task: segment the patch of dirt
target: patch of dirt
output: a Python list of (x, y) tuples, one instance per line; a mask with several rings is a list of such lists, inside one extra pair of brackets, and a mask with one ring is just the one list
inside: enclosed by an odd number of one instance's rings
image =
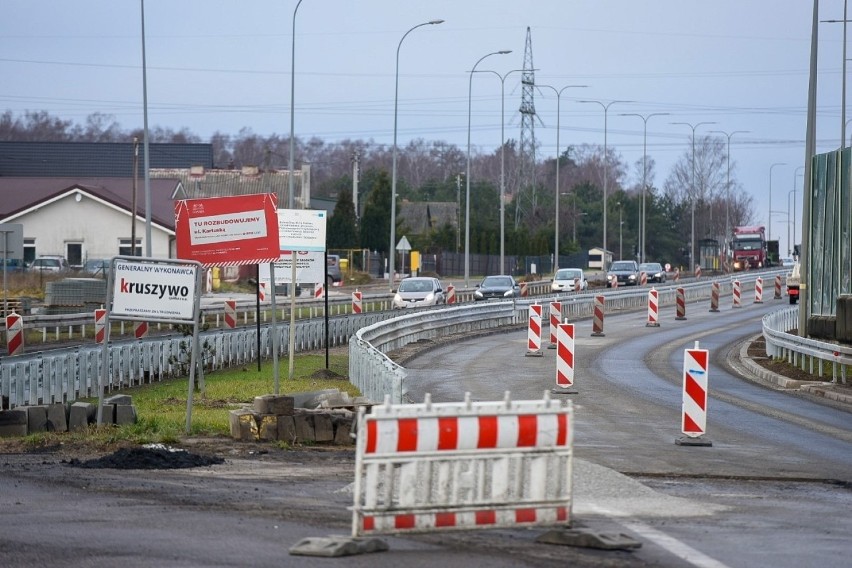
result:
[(142, 469), (146, 470), (179, 469), (208, 466), (224, 463), (224, 459), (217, 456), (208, 456), (192, 453), (183, 449), (166, 447), (161, 445), (143, 447), (123, 448), (104, 456), (83, 461), (74, 458), (67, 462), (69, 466), (82, 468), (95, 469), (107, 468), (112, 469)]
[(345, 376), (338, 373), (329, 369), (320, 369), (313, 372), (309, 377), (313, 379), (330, 380), (348, 380), (348, 376)]
[[(747, 355), (757, 364), (764, 368), (784, 377), (794, 380), (809, 381), (820, 381), (831, 382), (831, 376), (823, 374), (822, 378), (815, 374), (810, 373), (789, 363), (785, 360), (776, 360), (767, 356), (766, 349), (765, 338), (761, 335), (750, 343), (747, 349)], [(792, 330), (788, 333), (796, 334), (798, 330)]]

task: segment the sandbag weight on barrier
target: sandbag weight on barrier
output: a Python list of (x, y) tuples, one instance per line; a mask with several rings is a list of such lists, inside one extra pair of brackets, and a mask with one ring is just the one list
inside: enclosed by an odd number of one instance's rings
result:
[(24, 349), (23, 320), (21, 316), (13, 311), (6, 316), (7, 351), (9, 356), (19, 355), (23, 353)]
[(576, 394), (578, 391), (570, 389), (574, 385), (575, 349), (575, 331), (574, 324), (566, 323), (558, 323), (556, 335), (557, 341), (556, 374), (556, 388), (551, 391), (556, 394)]
[(528, 329), (528, 350), (525, 356), (542, 356), (541, 347), (542, 310), (541, 304), (534, 304), (529, 306)]
[(529, 293), (528, 287), (528, 283), (524, 282), (523, 281), (520, 285), (520, 293), (521, 297), (528, 297)]
[(685, 289), (679, 286), (676, 290), (676, 320), (686, 320)]
[(362, 313), (363, 307), (362, 298), (362, 292), (356, 289), (352, 294), (352, 301), (351, 305), (353, 314), (358, 314)]
[(763, 291), (763, 279), (759, 276), (755, 281), (755, 287), (754, 292), (755, 294), (754, 303), (763, 303), (762, 297)]
[(106, 316), (107, 312), (106, 309), (97, 309), (94, 311), (95, 323), (95, 340), (97, 344), (103, 344), (105, 340), (105, 328)]
[(647, 286), (648, 282), (647, 272), (643, 271), (640, 274), (640, 286), (643, 287)]
[(776, 275), (774, 283), (774, 300), (778, 300), (782, 299), (782, 280), (781, 275)]
[(693, 349), (684, 349), (682, 396), (682, 420), (681, 429), (683, 436), (674, 442), (679, 445), (691, 445), (712, 446), (711, 441), (702, 438), (706, 431), (708, 392), (708, 374), (709, 352), (704, 349), (699, 349), (699, 343), (696, 341)]
[(149, 327), (148, 322), (142, 321), (134, 322), (134, 335), (136, 339), (143, 339), (148, 336)]
[(734, 280), (732, 290), (733, 308), (741, 308), (741, 284), (739, 280)]
[(719, 283), (714, 281), (711, 286), (711, 301), (710, 312), (719, 312), (719, 305), (720, 287)]
[(605, 297), (602, 295), (596, 295), (594, 299), (593, 326), (592, 336), (600, 337), (604, 337), (604, 319)]
[(451, 305), (456, 303), (456, 294), (454, 285), (448, 284), (446, 291), (446, 303)]
[(660, 326), (658, 317), (659, 301), (658, 291), (652, 287), (648, 294), (648, 318), (646, 323), (646, 327), (658, 327)]
[(548, 348), (555, 349), (557, 348), (557, 329), (561, 321), (561, 302), (555, 301), (551, 301), (549, 308), (549, 326), (550, 344)]
[(237, 327), (236, 300), (225, 300), (224, 322), (226, 327), (230, 329), (234, 329)]
[(324, 283), (320, 282), (315, 284), (314, 293), (314, 299), (318, 300), (324, 298), (325, 294), (325, 287)]
[(702, 273), (701, 267), (700, 265), (696, 265), (694, 270), (694, 274), (696, 279), (697, 280), (701, 278), (701, 271)]

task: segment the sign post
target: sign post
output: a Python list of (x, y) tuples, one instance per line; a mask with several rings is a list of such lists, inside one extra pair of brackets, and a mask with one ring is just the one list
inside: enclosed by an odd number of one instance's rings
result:
[[(404, 234), (399, 241), (396, 246), (396, 251), (402, 252), (401, 269), (401, 278), (405, 275), (405, 253), (411, 251), (412, 247), (405, 235)], [(393, 289), (394, 275), (389, 275), (391, 288)]]

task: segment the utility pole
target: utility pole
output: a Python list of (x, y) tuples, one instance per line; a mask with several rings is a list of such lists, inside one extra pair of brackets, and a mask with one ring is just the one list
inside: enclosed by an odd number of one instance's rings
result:
[(139, 141), (137, 137), (133, 137), (133, 174), (132, 195), (131, 218), (131, 255), (136, 257), (136, 227), (137, 205), (137, 183), (138, 175)]
[(360, 165), (360, 161), (359, 153), (355, 151), (352, 158), (353, 166), (353, 179), (352, 186), (353, 198), (356, 220), (356, 226), (360, 226), (360, 220), (359, 197), (358, 193), (359, 191)]
[(461, 174), (457, 174), (456, 178), (457, 184), (457, 228), (456, 235), (457, 233), (456, 253), (460, 252), (461, 248), (461, 243), (460, 239), (461, 233), (461, 205), (460, 201), (461, 189)]

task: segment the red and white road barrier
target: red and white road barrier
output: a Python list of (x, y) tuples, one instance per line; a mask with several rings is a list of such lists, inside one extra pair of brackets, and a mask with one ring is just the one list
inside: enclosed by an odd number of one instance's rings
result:
[(612, 282), (611, 284), (611, 288), (616, 289), (618, 286), (618, 281), (617, 277), (614, 277)]
[(320, 282), (315, 284), (314, 291), (314, 299), (323, 299), (325, 296), (325, 287), (324, 283)]
[(648, 313), (646, 327), (659, 327), (659, 298), (658, 291), (652, 287), (648, 294)]
[(524, 282), (520, 283), (520, 293), (521, 297), (528, 297), (529, 293), (528, 284), (529, 283)]
[(640, 286), (644, 287), (647, 286), (648, 282), (648, 277), (646, 272), (642, 271), (640, 274)]
[(6, 316), (6, 325), (7, 351), (9, 356), (13, 356), (23, 354), (24, 348), (23, 320), (21, 315), (13, 312)]
[(549, 308), (549, 327), (550, 343), (549, 348), (557, 348), (557, 328), (562, 319), (561, 310), (561, 302), (555, 301), (551, 301)]
[(774, 300), (778, 300), (782, 299), (782, 279), (781, 275), (776, 275), (774, 282)]
[(142, 321), (134, 322), (134, 334), (136, 339), (145, 339), (148, 335), (149, 327), (148, 322)]
[(711, 286), (711, 299), (710, 312), (719, 312), (719, 307), (720, 285), (718, 282), (714, 281)]
[(566, 394), (573, 394), (577, 391), (569, 391), (574, 384), (575, 350), (575, 331), (574, 324), (566, 323), (559, 323), (557, 326), (557, 346), (556, 369), (556, 388), (551, 392)]
[(582, 290), (581, 279), (579, 278), (575, 278), (574, 283), (574, 292), (579, 294)]
[(592, 336), (600, 337), (604, 337), (604, 319), (605, 297), (602, 295), (596, 295), (594, 299), (593, 326)]
[(237, 326), (236, 300), (225, 300), (224, 320), (225, 326), (230, 329), (235, 329)]
[(696, 279), (700, 279), (702, 270), (700, 265), (696, 265), (694, 270), (694, 274)]
[(529, 306), (528, 329), (528, 350), (525, 356), (540, 356), (544, 354), (541, 351), (542, 307), (540, 304), (534, 304)]
[(755, 281), (755, 287), (754, 292), (755, 296), (754, 299), (754, 303), (763, 303), (762, 297), (763, 295), (763, 279), (759, 276)]
[(733, 308), (741, 308), (741, 282), (738, 280), (734, 280), (732, 288)]
[(680, 272), (679, 268), (676, 268), (674, 274), (674, 280), (675, 282), (679, 282), (680, 278)]
[(676, 320), (687, 320), (686, 313), (685, 289), (679, 286), (676, 290)]
[(352, 294), (351, 306), (353, 314), (358, 314), (362, 313), (363, 309), (363, 305), (362, 301), (363, 299), (362, 292), (356, 289)]
[(266, 300), (266, 284), (264, 283), (259, 283), (258, 288), (258, 298), (260, 302), (265, 302)]
[(446, 304), (455, 304), (457, 300), (456, 299), (456, 293), (454, 285), (448, 284), (446, 291)]
[(697, 340), (693, 349), (686, 349), (684, 352), (682, 400), (682, 431), (684, 438), (676, 439), (676, 444), (687, 445), (712, 445), (709, 441), (698, 441), (706, 432), (708, 392), (708, 372), (709, 354), (708, 350), (699, 349)]
[(106, 333), (106, 316), (107, 312), (106, 309), (97, 309), (94, 311), (95, 323), (95, 340), (97, 344), (104, 344)]

